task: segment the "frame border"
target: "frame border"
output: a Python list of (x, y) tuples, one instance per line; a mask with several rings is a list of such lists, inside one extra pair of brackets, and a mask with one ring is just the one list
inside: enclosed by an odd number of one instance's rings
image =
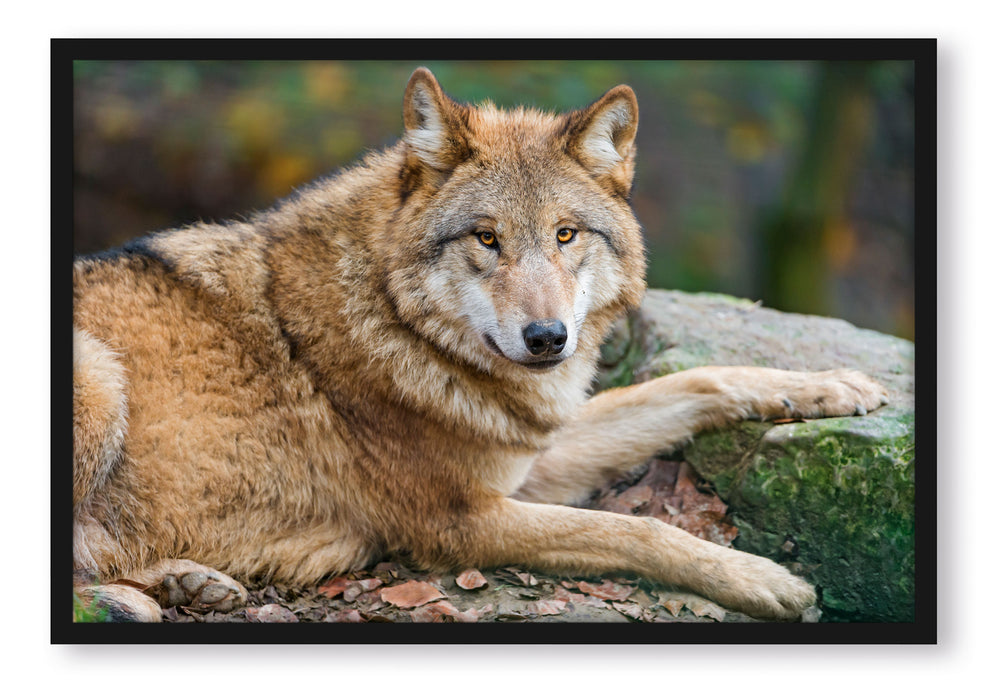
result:
[(934, 285), (919, 290), (915, 268), (916, 364), (916, 429), (922, 427), (922, 439), (916, 443), (916, 463), (924, 466), (915, 473), (915, 621), (911, 623), (727, 624), (526, 623), (522, 629), (507, 623), (419, 623), (381, 628), (374, 625), (242, 625), (232, 624), (170, 625), (103, 625), (71, 622), (72, 490), (64, 465), (72, 463), (72, 401), (71, 388), (72, 246), (65, 244), (73, 229), (73, 60), (401, 60), (406, 61), (473, 60), (512, 56), (512, 60), (556, 60), (580, 47), (581, 60), (913, 60), (915, 68), (914, 259), (934, 265), (936, 254), (936, 77), (937, 43), (935, 39), (309, 39), (56, 39), (51, 40), (51, 187), (52, 445), (51, 642), (55, 644), (102, 643), (337, 643), (346, 644), (463, 643), (534, 644), (642, 643), (937, 644), (936, 567), (936, 320)]

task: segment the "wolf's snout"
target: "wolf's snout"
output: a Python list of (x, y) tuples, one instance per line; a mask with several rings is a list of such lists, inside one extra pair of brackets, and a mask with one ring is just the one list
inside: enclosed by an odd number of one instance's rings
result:
[(565, 325), (559, 319), (543, 319), (528, 324), (523, 330), (523, 338), (528, 351), (533, 355), (557, 355), (564, 349), (567, 339), (567, 331)]

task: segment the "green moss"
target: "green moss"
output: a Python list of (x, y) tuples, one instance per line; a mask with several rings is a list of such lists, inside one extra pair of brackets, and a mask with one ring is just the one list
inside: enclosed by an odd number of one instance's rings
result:
[(784, 541), (788, 542), (789, 557), (814, 573), (808, 577), (823, 588), (823, 603), (832, 619), (905, 621), (913, 619), (914, 579), (914, 436), (912, 415), (892, 410), (865, 417), (831, 419), (775, 426), (761, 433), (749, 423), (702, 436), (684, 452), (686, 457), (703, 477), (710, 479), (728, 504), (739, 529), (738, 547), (780, 560)]
[(826, 620), (901, 621), (913, 619), (914, 575), (914, 348), (911, 342), (858, 328), (842, 321), (781, 313), (740, 298), (650, 289), (641, 308), (626, 322), (627, 337), (617, 335), (600, 386), (610, 387), (703, 365), (747, 365), (799, 370), (855, 367), (875, 377), (889, 389), (891, 404), (868, 415), (777, 425), (752, 421), (698, 436), (684, 450), (685, 456), (726, 501), (740, 533), (735, 546), (793, 564), (801, 574), (820, 586)]

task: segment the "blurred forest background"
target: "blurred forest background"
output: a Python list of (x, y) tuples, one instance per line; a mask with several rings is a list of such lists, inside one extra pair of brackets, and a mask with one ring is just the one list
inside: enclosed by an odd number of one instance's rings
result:
[[(649, 286), (725, 293), (750, 298), (777, 309), (842, 317), (858, 325), (914, 339), (914, 74), (911, 62), (665, 61), (438, 61), (427, 63), (451, 97), (474, 103), (490, 98), (500, 105), (524, 104), (559, 111), (585, 106), (617, 83), (631, 84), (641, 104), (634, 205), (649, 247)], [(144, 233), (196, 221), (232, 219), (267, 206), (293, 189), (400, 138), (403, 89), (417, 63), (385, 61), (322, 62), (82, 61), (74, 64), (74, 252), (79, 255), (121, 244)]]

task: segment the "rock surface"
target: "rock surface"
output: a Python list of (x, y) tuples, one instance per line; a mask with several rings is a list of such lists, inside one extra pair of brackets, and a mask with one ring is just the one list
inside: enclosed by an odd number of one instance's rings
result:
[(604, 350), (600, 388), (622, 385), (701, 365), (748, 365), (812, 371), (846, 367), (862, 370), (886, 385), (891, 403), (868, 415), (779, 424), (751, 422), (701, 435), (683, 449), (683, 457), (701, 476), (714, 484), (739, 532), (734, 547), (774, 558), (820, 587), (824, 621), (913, 621), (914, 609), (914, 345), (908, 341), (857, 328), (841, 320), (776, 312), (749, 301), (726, 296), (650, 290), (641, 308), (619, 323)]

